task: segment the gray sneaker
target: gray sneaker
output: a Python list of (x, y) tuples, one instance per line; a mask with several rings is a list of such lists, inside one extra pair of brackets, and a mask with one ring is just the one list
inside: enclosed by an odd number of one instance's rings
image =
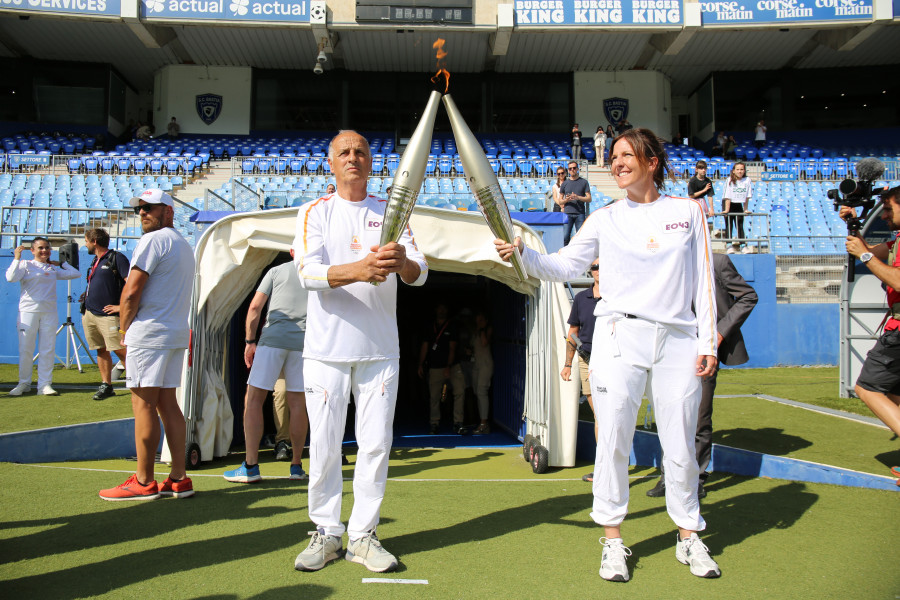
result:
[(296, 557), (294, 566), (296, 570), (303, 571), (316, 571), (321, 569), (329, 562), (338, 558), (342, 550), (342, 545), (341, 538), (337, 536), (327, 535), (319, 531), (309, 532), (312, 538), (307, 548)]
[(375, 532), (374, 530), (358, 540), (348, 542), (348, 547), (345, 556), (346, 560), (364, 565), (369, 570), (375, 572), (385, 572), (395, 570), (398, 564), (397, 558), (383, 548)]
[(721, 575), (720, 569), (715, 561), (709, 556), (708, 549), (702, 542), (696, 533), (692, 533), (690, 537), (683, 540), (677, 538), (676, 549), (676, 559), (683, 564), (690, 566), (690, 570), (693, 575), (706, 578), (715, 578)]
[(611, 538), (601, 537), (599, 541), (603, 546), (601, 561), (601, 565), (599, 573), (602, 578), (609, 581), (620, 582), (626, 582), (630, 579), (626, 560), (632, 553), (630, 549), (625, 546), (622, 538)]

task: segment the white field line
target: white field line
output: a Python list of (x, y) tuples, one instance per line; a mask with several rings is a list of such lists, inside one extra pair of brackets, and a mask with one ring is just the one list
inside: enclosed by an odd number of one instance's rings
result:
[(428, 580), (410, 579), (392, 579), (370, 578), (363, 578), (361, 583), (382, 583), (403, 584), (407, 584), (428, 585)]
[[(446, 478), (387, 478), (393, 482), (432, 482), (436, 483), (451, 482), (477, 482), (518, 483), (565, 482), (581, 481), (581, 478), (548, 478), (508, 479)], [(133, 473), (134, 470), (108, 469), (62, 466), (43, 464), (32, 464), (12, 463), (17, 466), (24, 467), (108, 473)], [(191, 472), (189, 477), (194, 478), (198, 477), (221, 478), (222, 474), (196, 473)], [(655, 475), (630, 475), (629, 479), (644, 479), (658, 477)], [(288, 476), (267, 476), (262, 480), (271, 479), (288, 479)], [(344, 481), (352, 481), (352, 478), (344, 478)]]

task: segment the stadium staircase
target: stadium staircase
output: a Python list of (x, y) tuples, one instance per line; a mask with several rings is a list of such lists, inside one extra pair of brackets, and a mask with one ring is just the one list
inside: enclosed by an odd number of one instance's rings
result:
[(206, 189), (215, 190), (230, 182), (232, 174), (231, 162), (226, 160), (215, 161), (211, 160), (209, 163), (209, 170), (200, 177), (196, 177), (183, 189), (178, 191), (174, 195), (177, 199), (191, 204), (201, 210), (204, 208), (204, 200)]

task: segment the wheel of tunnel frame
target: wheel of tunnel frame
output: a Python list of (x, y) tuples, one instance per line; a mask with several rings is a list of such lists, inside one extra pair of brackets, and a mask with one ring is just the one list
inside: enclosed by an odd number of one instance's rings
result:
[(190, 469), (198, 467), (201, 461), (201, 456), (199, 444), (191, 442), (187, 445), (186, 452), (186, 466)]
[(536, 438), (532, 438), (528, 443), (526, 449), (525, 457), (527, 462), (531, 462), (533, 458), (534, 452), (535, 447), (539, 444), (538, 440)]
[(530, 434), (526, 434), (523, 439), (523, 459), (530, 463), (530, 454), (529, 443), (535, 438)]
[(547, 449), (540, 445), (536, 445), (533, 449), (533, 454), (531, 462), (533, 472), (536, 474), (542, 474), (546, 472), (548, 468), (549, 453)]

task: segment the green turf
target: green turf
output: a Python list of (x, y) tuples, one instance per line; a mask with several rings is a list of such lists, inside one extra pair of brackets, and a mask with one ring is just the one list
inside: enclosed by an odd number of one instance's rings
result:
[[(17, 397), (11, 397), (3, 393), (0, 403), (0, 433), (19, 431), (132, 417), (130, 395), (121, 383), (115, 383), (117, 396), (99, 402), (91, 399), (101, 381), (97, 366), (85, 364), (83, 373), (57, 365), (53, 373), (53, 386), (60, 392), (60, 396), (44, 396), (36, 394), (36, 385), (32, 385), (32, 393)], [(18, 365), (2, 364), (0, 368), (0, 386), (5, 385), (7, 391), (16, 385), (18, 376)], [(71, 390), (66, 388), (71, 385), (92, 387), (84, 390)]]
[[(229, 484), (219, 477), (222, 469), (241, 461), (237, 455), (205, 465), (195, 476), (196, 497), (186, 500), (169, 499), (138, 503), (106, 503), (95, 497), (98, 489), (124, 481), (125, 473), (58, 469), (64, 466), (132, 471), (134, 463), (113, 461), (52, 466), (0, 465), (2, 520), (0, 528), (0, 577), (4, 598), (158, 597), (235, 599), (252, 598), (638, 598), (894, 598), (900, 589), (900, 577), (896, 573), (896, 545), (889, 524), (899, 517), (897, 493), (714, 475), (702, 510), (710, 526), (702, 536), (724, 571), (720, 580), (700, 580), (674, 559), (674, 530), (661, 500), (647, 498), (644, 493), (655, 482), (650, 478), (634, 479), (630, 515), (622, 530), (632, 551), (632, 581), (627, 584), (606, 583), (598, 577), (601, 529), (589, 521), (590, 488), (566, 470), (535, 477), (516, 450), (395, 450), (379, 532), (387, 548), (400, 556), (401, 568), (396, 574), (373, 574), (358, 565), (340, 561), (315, 574), (294, 572), (293, 559), (307, 542), (306, 484), (271, 478), (258, 485)], [(428, 579), (428, 586), (361, 583), (363, 577)], [(263, 462), (262, 475), (287, 475), (287, 465)], [(352, 486), (345, 482), (344, 519), (349, 515)]]

